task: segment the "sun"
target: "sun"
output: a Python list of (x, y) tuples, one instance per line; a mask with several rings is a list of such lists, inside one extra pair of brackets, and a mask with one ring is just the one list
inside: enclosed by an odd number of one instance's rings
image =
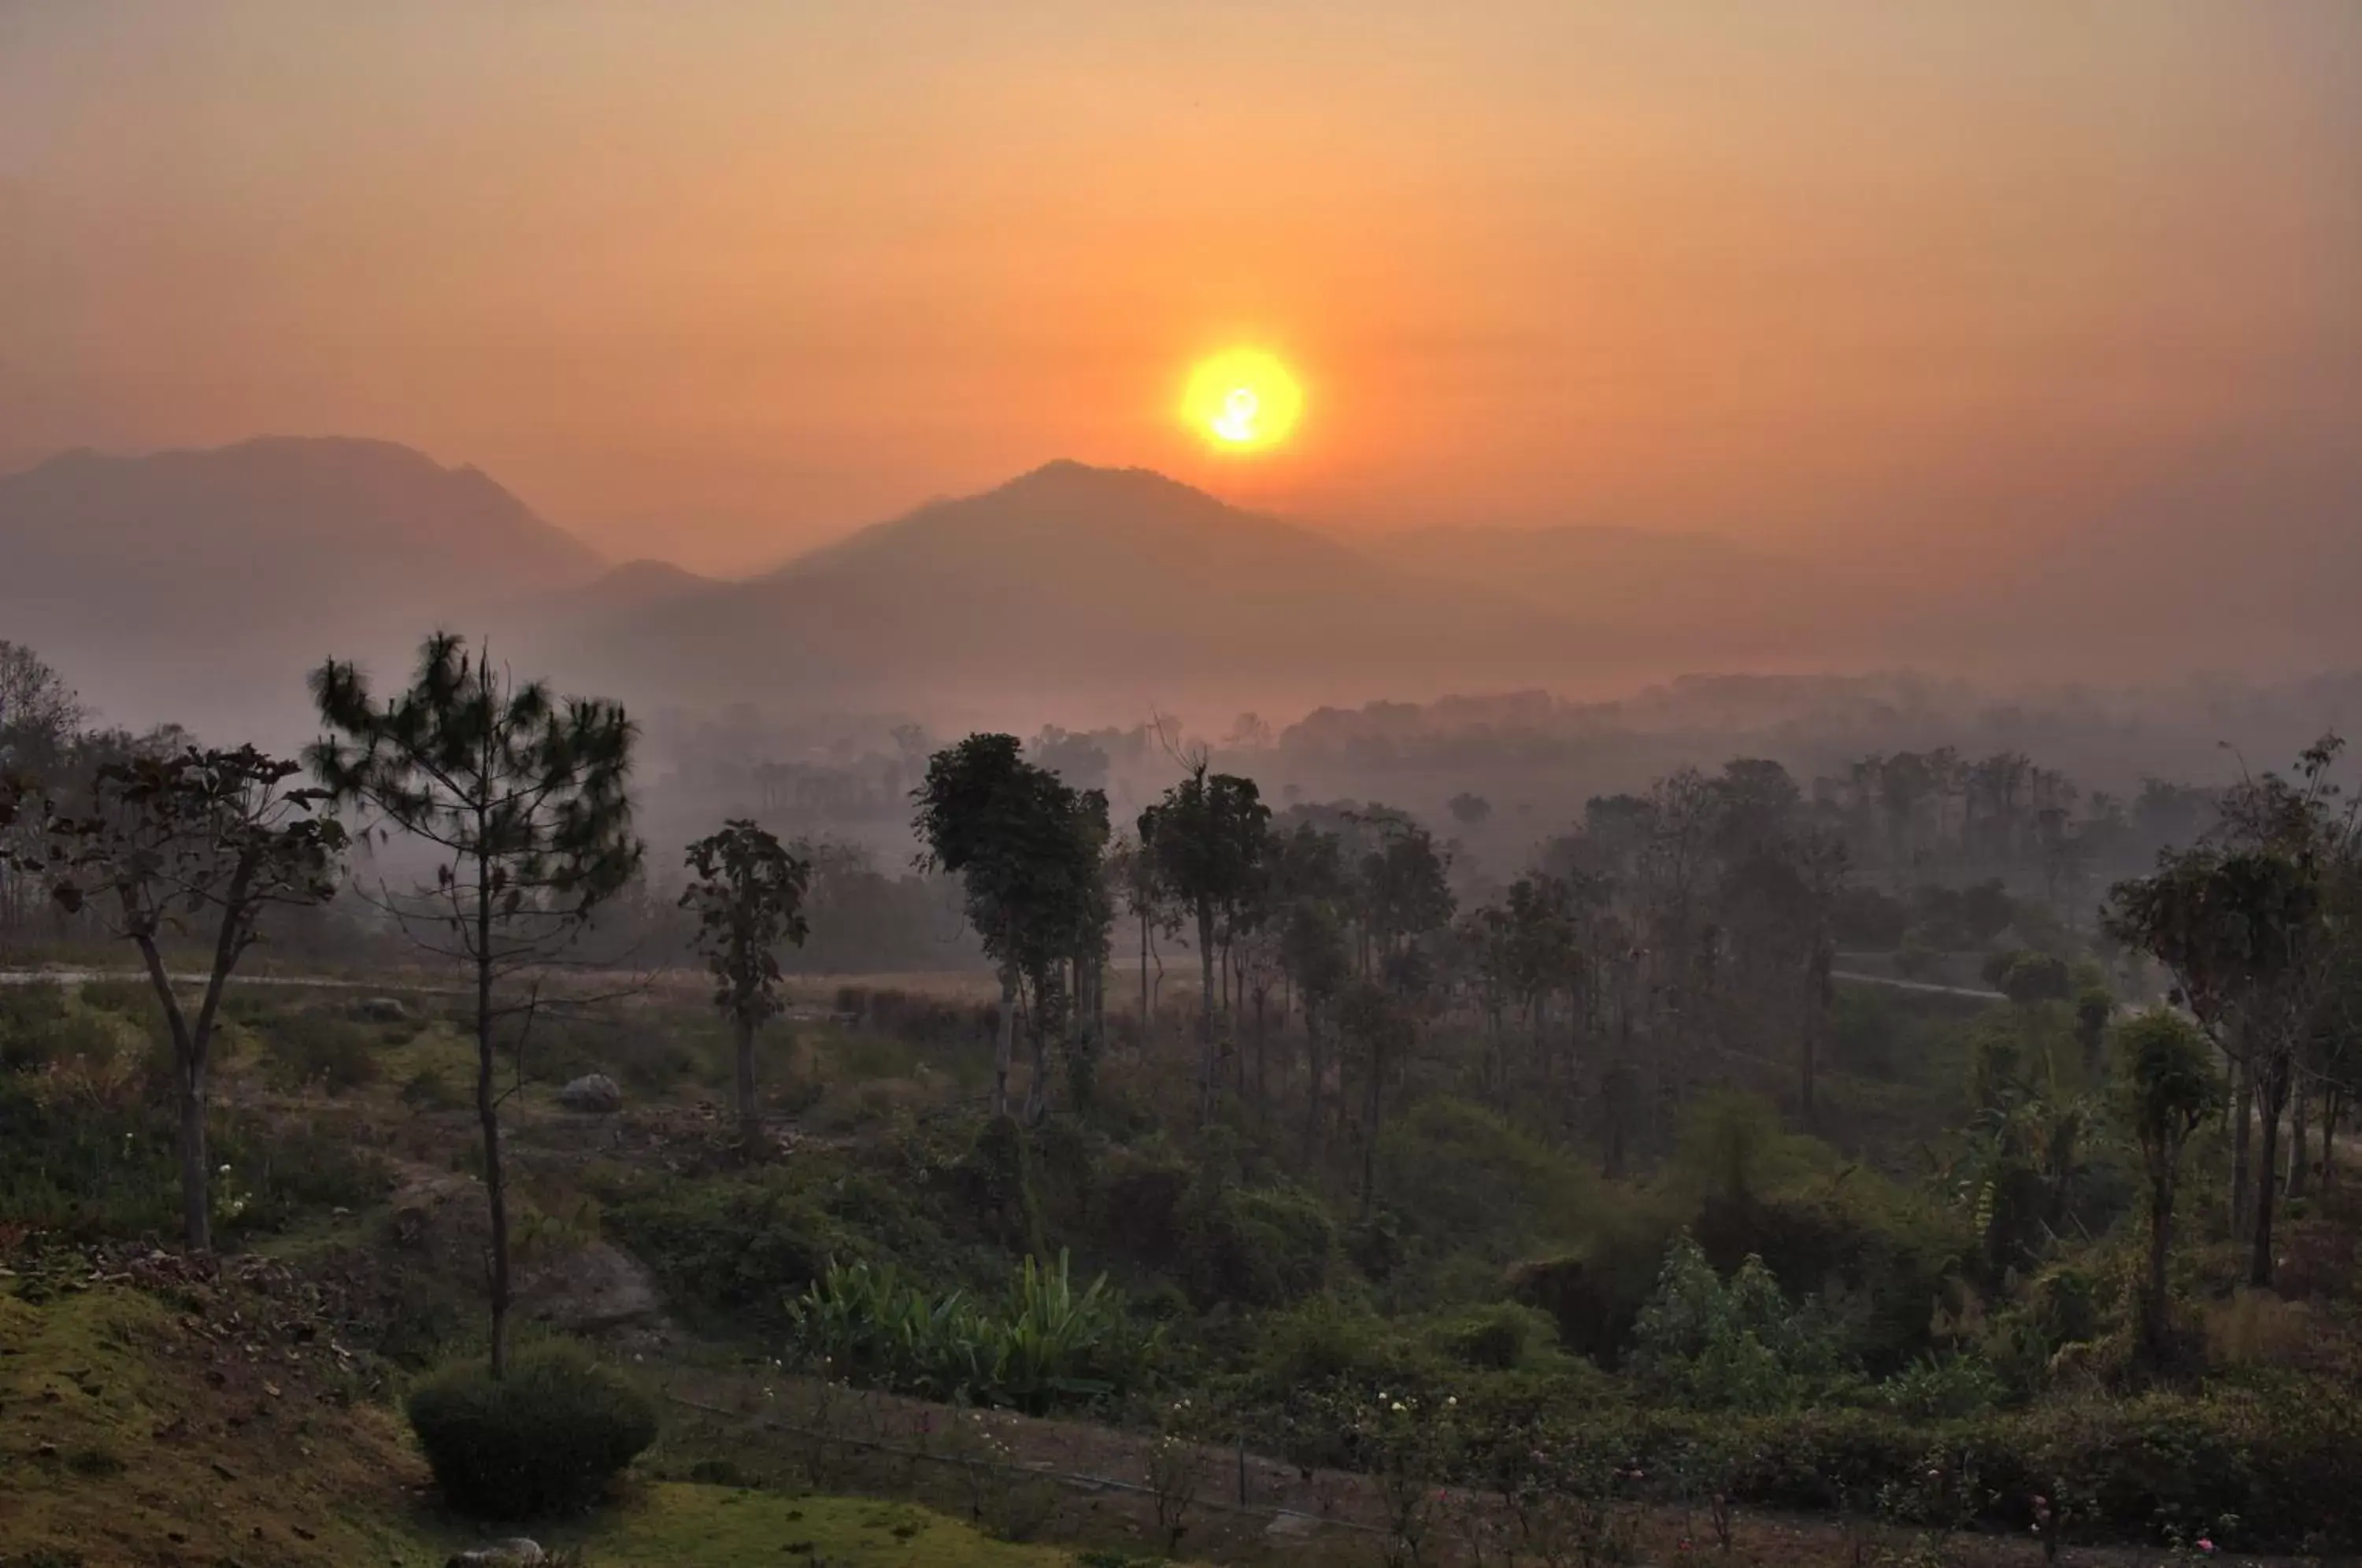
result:
[(1275, 355), (1256, 348), (1231, 348), (1202, 360), (1192, 371), (1180, 406), (1183, 419), (1218, 448), (1243, 453), (1267, 449), (1286, 440), (1302, 411), (1303, 394), (1299, 384)]

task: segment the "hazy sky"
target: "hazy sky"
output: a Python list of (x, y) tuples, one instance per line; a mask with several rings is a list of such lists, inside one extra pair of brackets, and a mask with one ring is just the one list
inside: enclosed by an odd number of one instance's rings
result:
[[(1955, 4), (1124, 0), (680, 4), (0, 3), (0, 469), (64, 448), (213, 444), (262, 432), (378, 435), (480, 466), (611, 553), (747, 567), (933, 494), (977, 489), (1054, 456), (1148, 466), (1340, 524), (1556, 519), (1707, 528), (1775, 543), (1934, 532), (2008, 541), (2029, 522), (2156, 510), (2202, 528), (2256, 498), (2356, 518), (2362, 468), (2362, 5), (2353, 0), (1959, 0)], [(1297, 441), (1251, 466), (1211, 460), (1171, 414), (1192, 358), (1238, 341), (1278, 349), (1310, 393)], [(2209, 508), (2175, 507), (2202, 475)]]

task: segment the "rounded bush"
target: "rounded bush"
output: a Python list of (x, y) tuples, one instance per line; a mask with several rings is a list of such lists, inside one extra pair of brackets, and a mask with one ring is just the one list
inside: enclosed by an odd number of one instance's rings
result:
[(494, 1382), (484, 1362), (459, 1363), (434, 1374), (413, 1389), (404, 1408), (445, 1497), (455, 1509), (479, 1518), (513, 1519), (578, 1511), (598, 1501), (611, 1479), (655, 1440), (657, 1423), (654, 1404), (636, 1386), (571, 1342), (555, 1342), (524, 1349), (512, 1355), (505, 1377)]

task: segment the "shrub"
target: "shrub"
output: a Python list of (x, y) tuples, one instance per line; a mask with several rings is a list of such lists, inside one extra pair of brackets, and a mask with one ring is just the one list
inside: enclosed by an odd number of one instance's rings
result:
[(1866, 1171), (1855, 1170), (1840, 1184), (1814, 1180), (1803, 1192), (1773, 1197), (1710, 1198), (1698, 1213), (1694, 1231), (1707, 1258), (1720, 1270), (1735, 1271), (1749, 1255), (1758, 1256), (1789, 1297), (1817, 1295), (1844, 1325), (1849, 1348), (1874, 1375), (1902, 1369), (1932, 1348), (1930, 1303), (1945, 1296), (1967, 1269), (1977, 1243), (1956, 1212), (1942, 1210)]
[(1043, 1250), (1040, 1214), (1033, 1187), (1031, 1153), (1025, 1134), (1013, 1117), (1002, 1116), (988, 1120), (951, 1173), (955, 1190), (994, 1241), (1009, 1251), (1038, 1253)]
[(1278, 1395), (1309, 1386), (1346, 1381), (1376, 1384), (1405, 1381), (1412, 1353), (1384, 1318), (1321, 1294), (1260, 1321), (1256, 1334), (1264, 1352), (1263, 1379), (1267, 1391)]
[(1694, 1241), (1683, 1235), (1668, 1253), (1658, 1286), (1636, 1323), (1632, 1364), (1640, 1377), (1697, 1407), (1772, 1409), (1787, 1407), (1829, 1386), (1839, 1375), (1841, 1360), (1831, 1324), (1812, 1300), (1792, 1309), (1761, 1260), (1749, 1255), (1727, 1282), (1717, 1276)]
[(1006, 1301), (997, 1309), (977, 1303), (958, 1290), (934, 1296), (891, 1267), (832, 1266), (790, 1306), (790, 1345), (801, 1360), (850, 1380), (939, 1399), (1010, 1406), (1036, 1414), (1058, 1405), (1118, 1394), (1139, 1375), (1151, 1341), (1133, 1329), (1120, 1297), (1101, 1278), (1076, 1291), (1064, 1254), (1054, 1268), (1043, 1269), (1029, 1256), (1017, 1269)]
[(793, 1189), (782, 1176), (723, 1187), (684, 1181), (666, 1182), (650, 1190), (618, 1192), (608, 1200), (606, 1225), (652, 1272), (671, 1296), (681, 1302), (749, 1319), (760, 1329), (783, 1328), (786, 1301), (821, 1275), (833, 1257), (850, 1261), (866, 1256), (871, 1249), (862, 1238), (837, 1220), (816, 1197)]
[(1402, 1230), (1414, 1237), (1432, 1238), (1459, 1250), (1477, 1249), (1496, 1264), (1536, 1244), (1573, 1242), (1599, 1231), (1610, 1208), (1597, 1176), (1565, 1150), (1551, 1147), (1509, 1125), (1495, 1113), (1456, 1099), (1438, 1099), (1422, 1103), (1383, 1132), (1376, 1152), (1378, 1187)]
[[(1972, 1523), (2024, 1533), (2035, 1521), (2036, 1497), (2072, 1499), (2084, 1537), (2158, 1543), (2207, 1534), (2234, 1550), (2323, 1551), (2362, 1534), (2362, 1418), (2345, 1386), (2325, 1380), (2260, 1394), (2230, 1391), (2060, 1404), (1954, 1420), (1922, 1423), (1883, 1410), (1823, 1408), (1786, 1413), (1712, 1415), (1661, 1408), (1590, 1405), (1550, 1431), (1549, 1440), (1654, 1476), (1710, 1474), (1742, 1504), (1801, 1511), (1869, 1508), (1883, 1495), (1922, 1514), (1933, 1499), (1959, 1510), (1947, 1524)], [(1930, 1499), (1929, 1474), (1976, 1479), (1974, 1498)], [(1520, 1444), (1537, 1441), (1513, 1422), (1501, 1428)]]
[(412, 1110), (424, 1112), (450, 1110), (459, 1109), (470, 1103), (469, 1096), (452, 1083), (439, 1068), (431, 1065), (421, 1066), (403, 1084), (400, 1091), (401, 1101)]
[[(51, 1015), (28, 1008), (0, 1018), (0, 1072), (32, 1073), (71, 1065), (77, 1070), (102, 1065), (112, 1068), (122, 1051), (116, 1030), (105, 1017), (88, 1010), (61, 1010)], [(0, 987), (0, 998), (7, 997), (8, 988)]]
[(1666, 1247), (1666, 1235), (1654, 1220), (1610, 1229), (1581, 1251), (1528, 1261), (1513, 1269), (1509, 1278), (1517, 1299), (1548, 1312), (1558, 1323), (1561, 1342), (1570, 1349), (1606, 1363), (1628, 1341), (1635, 1321), (1652, 1291)]
[(1292, 1187), (1244, 1187), (1205, 1180), (1192, 1187), (1175, 1216), (1180, 1233), (1180, 1271), (1186, 1289), (1201, 1307), (1226, 1301), (1247, 1306), (1277, 1306), (1318, 1292), (1326, 1286), (1336, 1242), (1333, 1224), (1318, 1200)]
[(68, 1050), (69, 1015), (61, 988), (53, 982), (40, 981), (15, 987), (0, 987), (0, 1071), (27, 1071), (38, 1069)]
[(1998, 1403), (2004, 1390), (2003, 1381), (1985, 1363), (1972, 1356), (1956, 1355), (1939, 1357), (1931, 1355), (1881, 1382), (1875, 1390), (1880, 1402), (1899, 1415), (1915, 1419), (1950, 1419), (1981, 1414)]
[[(178, 1227), (181, 1203), (176, 1125), (170, 1114), (148, 1103), (93, 1103), (42, 1098), (21, 1080), (0, 1076), (0, 1222), (84, 1240), (172, 1231)], [(281, 1228), (303, 1211), (339, 1205), (356, 1209), (383, 1193), (389, 1177), (382, 1161), (342, 1132), (307, 1123), (272, 1128), (217, 1110), (211, 1124), (211, 1152), (231, 1173), (214, 1179), (218, 1240)]]
[(1154, 1266), (1169, 1266), (1178, 1258), (1181, 1242), (1180, 1215), (1193, 1176), (1188, 1166), (1175, 1160), (1155, 1158), (1120, 1148), (1109, 1150), (1103, 1170), (1099, 1214), (1102, 1242), (1111, 1251)]
[(370, 1028), (315, 1009), (280, 1013), (260, 1023), (259, 1029), (273, 1081), (285, 1090), (317, 1088), (332, 1096), (372, 1083), (378, 1076), (377, 1038)]
[(484, 1363), (459, 1363), (429, 1377), (412, 1389), (405, 1409), (447, 1503), (463, 1513), (487, 1518), (524, 1518), (581, 1510), (598, 1500), (613, 1478), (656, 1439), (657, 1413), (652, 1401), (632, 1383), (569, 1342), (553, 1342), (524, 1348), (513, 1356), (504, 1379), (493, 1381)]
[(1436, 1335), (1443, 1349), (1460, 1362), (1475, 1368), (1501, 1371), (1514, 1370), (1540, 1353), (1555, 1350), (1558, 1337), (1557, 1326), (1549, 1315), (1534, 1308), (1516, 1303), (1501, 1303), (1463, 1315), (1440, 1325)]

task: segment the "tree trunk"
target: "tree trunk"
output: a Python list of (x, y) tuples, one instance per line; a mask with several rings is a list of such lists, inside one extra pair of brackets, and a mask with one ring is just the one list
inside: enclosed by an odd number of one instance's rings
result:
[(2299, 1080), (2292, 1088), (2289, 1149), (2284, 1194), (2290, 1201), (2307, 1197), (2311, 1156), (2309, 1111), (2312, 1097), (2306, 1086)]
[(1201, 964), (1201, 1001), (1199, 1024), (1201, 1056), (1200, 1065), (1200, 1122), (1210, 1124), (1214, 1117), (1218, 1086), (1217, 1038), (1214, 1011), (1216, 1002), (1215, 946), (1213, 933), (1213, 911), (1210, 903), (1200, 903), (1197, 911), (1198, 944)]
[(172, 1043), (184, 1249), (193, 1253), (210, 1251), (210, 1167), (206, 1141), (204, 1064), (172, 988), (163, 960), (152, 936), (134, 936), (171, 1032)]
[(1013, 1060), (1014, 1031), (1017, 979), (1013, 967), (1004, 965), (999, 973), (1000, 995), (995, 1049), (995, 1076), (990, 1114), (997, 1120), (1008, 1114), (1008, 1085)]
[(488, 873), (479, 884), (476, 1030), (479, 1057), (476, 1100), (483, 1147), (484, 1173), (490, 1223), (488, 1274), (491, 1316), (490, 1374), (496, 1382), (504, 1376), (507, 1366), (508, 1322), (511, 1302), (508, 1226), (498, 1113), (491, 999), (492, 966), (490, 951), (491, 894)]
[(2288, 1095), (2290, 1065), (2285, 1055), (2268, 1058), (2257, 1077), (2257, 1093), (2260, 1143), (2255, 1167), (2256, 1202), (2251, 1238), (2249, 1285), (2257, 1287), (2269, 1287), (2274, 1276), (2273, 1229), (2280, 1120)]
[(2231, 1207), (2231, 1231), (2235, 1242), (2248, 1237), (2251, 1214), (2249, 1198), (2251, 1129), (2254, 1109), (2255, 1088), (2250, 1059), (2243, 1054), (2236, 1064), (2236, 1081), (2231, 1111), (2233, 1145)]
[(1029, 1019), (1031, 1069), (1025, 1104), (1025, 1121), (1028, 1126), (1038, 1126), (1047, 1114), (1048, 1063), (1048, 1030), (1037, 992), (1037, 1002)]
[(736, 1034), (735, 1086), (742, 1144), (750, 1157), (759, 1154), (763, 1139), (762, 1121), (756, 1099), (755, 1063), (756, 1025), (753, 1017), (742, 1012), (735, 1018)]
[(2338, 1125), (2345, 1105), (2345, 1094), (2335, 1088), (2325, 1088), (2323, 1096), (2322, 1135), (2322, 1157), (2321, 1186), (2325, 1189), (2334, 1186), (2336, 1138)]
[(1304, 1007), (1308, 1077), (1307, 1093), (1306, 1151), (1308, 1157), (1316, 1156), (1320, 1146), (1322, 1128), (1321, 1113), (1326, 1066), (1321, 1050), (1317, 1007), (1308, 999)]
[(1820, 1043), (1834, 1000), (1834, 948), (1828, 942), (1816, 939), (1808, 964), (1805, 1025), (1802, 1035), (1799, 1066), (1799, 1086), (1801, 1118), (1808, 1129), (1816, 1118), (1816, 1077)]
[(2173, 1218), (2175, 1181), (2169, 1173), (2161, 1176), (2153, 1175), (2150, 1205), (2150, 1231), (2147, 1277), (2140, 1305), (2140, 1342), (2147, 1364), (2153, 1368), (2164, 1364), (2169, 1352), (2169, 1269)]
[(184, 1056), (176, 1074), (178, 1090), (179, 1143), (185, 1247), (193, 1253), (210, 1251), (209, 1206), (209, 1158), (207, 1145), (205, 1066), (201, 1061)]
[[(1545, 1086), (1553, 1080), (1553, 1065), (1547, 1037), (1548, 1013), (1548, 991), (1544, 989), (1536, 991), (1529, 1000), (1533, 1037), (1533, 1047), (1539, 1078)], [(1504, 1093), (1506, 1099), (1507, 1088), (1505, 1083)]]
[(1140, 1017), (1139, 1044), (1143, 1053), (1149, 1048), (1152, 1020), (1152, 996), (1149, 978), (1150, 947), (1150, 915), (1144, 909), (1140, 917), (1139, 997)]
[(1269, 1099), (1267, 1022), (1267, 987), (1260, 987), (1254, 992), (1254, 1085), (1258, 1102), (1267, 1102)]

